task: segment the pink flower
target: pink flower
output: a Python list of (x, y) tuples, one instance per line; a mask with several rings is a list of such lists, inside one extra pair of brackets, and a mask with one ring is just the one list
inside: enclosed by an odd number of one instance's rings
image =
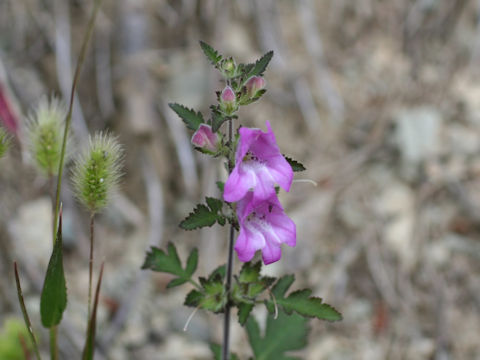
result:
[(264, 78), (259, 76), (253, 76), (248, 79), (248, 80), (245, 85), (247, 90), (247, 93), (250, 98), (256, 96), (257, 92), (265, 88), (266, 84), (266, 82)]
[(233, 90), (230, 86), (226, 86), (223, 90), (221, 94), (221, 99), (222, 103), (231, 103), (235, 102), (236, 96), (235, 98), (235, 94)]
[(240, 260), (244, 262), (250, 261), (257, 250), (261, 250), (263, 261), (266, 265), (278, 261), (281, 257), (281, 244), (285, 243), (293, 248), (296, 244), (296, 228), (295, 224), (285, 213), (275, 193), (267, 199), (262, 201), (255, 201), (253, 198), (253, 193), (249, 192), (245, 198), (238, 202), (237, 207), (237, 213), (240, 226), (240, 231), (235, 246), (236, 251)]
[(221, 93), (220, 98), (220, 104), (222, 111), (228, 115), (230, 115), (235, 112), (238, 108), (236, 101), (236, 97), (235, 93), (231, 87), (227, 85)]
[(254, 129), (243, 127), (239, 129), (240, 138), (236, 154), (236, 164), (225, 185), (224, 192), (224, 199), (229, 202), (235, 202), (245, 197), (250, 190), (253, 190), (253, 197), (255, 201), (269, 199), (275, 192), (275, 185), (276, 183), (286, 191), (289, 191), (293, 178), (293, 170), (289, 164), (282, 155), (276, 143), (275, 136), (271, 129), (269, 122), (266, 123), (268, 131), (265, 133), (260, 129)]
[(197, 130), (196, 130), (191, 139), (192, 144), (197, 147), (206, 150), (213, 152), (217, 152), (217, 147), (219, 140), (217, 134), (212, 132), (212, 130), (210, 126), (206, 124), (201, 124)]

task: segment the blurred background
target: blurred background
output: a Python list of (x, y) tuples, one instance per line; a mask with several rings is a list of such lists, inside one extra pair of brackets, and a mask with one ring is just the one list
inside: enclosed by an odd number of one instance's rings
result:
[[(343, 313), (344, 321), (333, 324), (312, 320), (308, 347), (296, 355), (306, 359), (480, 359), (480, 2), (472, 0), (240, 0), (104, 0), (81, 77), (74, 109), (72, 153), (82, 149), (93, 131), (108, 129), (118, 135), (127, 152), (121, 191), (97, 220), (96, 274), (101, 260), (106, 262), (99, 317), (97, 359), (210, 359), (209, 342), (221, 342), (221, 317), (197, 311), (186, 332), (182, 330), (192, 309), (181, 306), (189, 286), (166, 290), (169, 276), (139, 270), (148, 247), (175, 243), (183, 260), (194, 245), (200, 248), (199, 276), (226, 262), (226, 233), (218, 228), (189, 232), (179, 230), (178, 224), (205, 195), (220, 196), (214, 182), (225, 177), (222, 164), (191, 150), (190, 134), (166, 103), (179, 102), (208, 114), (208, 106), (216, 100), (214, 92), (223, 89), (219, 74), (209, 65), (197, 43), (200, 39), (240, 62), (251, 62), (271, 49), (276, 53), (265, 75), (268, 91), (261, 101), (239, 111), (242, 123), (265, 128), (265, 121), (270, 120), (282, 152), (304, 163), (308, 170), (297, 174), (296, 179), (310, 179), (318, 183), (296, 182), (289, 193), (280, 194), (287, 212), (298, 225), (298, 247), (284, 249), (282, 260), (264, 269), (269, 274), (296, 273), (296, 288), (307, 287)], [(25, 117), (43, 96), (54, 94), (68, 99), (73, 71), (92, 5), (88, 0), (0, 0), (0, 119), (15, 135), (14, 147), (0, 162), (0, 271), (0, 325), (21, 316), (15, 293), (12, 262), (18, 260), (28, 310), (46, 352), (49, 337), (39, 321), (39, 296), (51, 249), (51, 207), (47, 180), (37, 172), (25, 149)], [(63, 192), (66, 275), (69, 289), (69, 304), (60, 329), (61, 359), (78, 359), (84, 340), (88, 276), (88, 216), (72, 197), (68, 179)], [(243, 359), (251, 355), (244, 330), (234, 321), (232, 348)]]

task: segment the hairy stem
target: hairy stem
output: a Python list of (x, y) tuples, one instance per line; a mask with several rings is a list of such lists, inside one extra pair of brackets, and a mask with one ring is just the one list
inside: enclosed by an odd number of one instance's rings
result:
[(93, 264), (94, 242), (94, 223), (95, 213), (92, 212), (90, 216), (90, 243), (89, 264), (89, 278), (88, 299), (88, 313), (87, 311), (88, 317), (86, 318), (90, 319), (91, 312), (92, 292), (92, 286)]
[[(225, 306), (224, 323), (223, 339), (222, 356), (222, 360), (229, 360), (229, 349), (230, 327), (230, 312), (231, 308), (230, 293), (232, 277), (232, 272), (234, 259), (233, 255), (234, 245), (234, 240), (235, 230), (233, 224), (230, 227), (229, 237), (228, 254), (227, 269), (226, 276), (225, 291), (227, 295), (227, 301)], [(228, 161), (229, 175), (232, 171), (234, 166), (233, 161), (231, 157), (234, 151), (233, 146), (233, 118), (228, 121), (229, 128), (228, 133), (230, 151), (230, 155)]]

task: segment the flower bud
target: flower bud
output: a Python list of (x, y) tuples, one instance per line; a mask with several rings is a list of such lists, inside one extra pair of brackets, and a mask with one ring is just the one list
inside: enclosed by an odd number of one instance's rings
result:
[(5, 130), (1, 127), (0, 128), (0, 158), (2, 158), (8, 149), (10, 144), (10, 137)]
[(211, 126), (202, 123), (193, 135), (191, 139), (192, 144), (196, 147), (211, 152), (216, 153), (219, 142), (219, 138), (218, 134), (212, 132)]
[(27, 133), (30, 152), (38, 168), (49, 176), (57, 175), (61, 155), (64, 130), (64, 120), (66, 116), (66, 108), (62, 102), (54, 97), (49, 100), (45, 98), (40, 101), (38, 105), (30, 115), (27, 121)]
[(233, 113), (237, 108), (236, 100), (236, 96), (233, 90), (230, 86), (226, 86), (222, 92), (220, 96), (220, 101), (221, 107), (224, 112), (229, 115)]
[(229, 58), (224, 60), (223, 59), (221, 66), (221, 71), (223, 75), (227, 78), (231, 78), (235, 75), (236, 69), (236, 64), (233, 58)]
[(248, 79), (248, 80), (245, 85), (247, 90), (247, 94), (249, 98), (250, 98), (254, 97), (257, 93), (259, 91), (265, 88), (266, 84), (266, 82), (264, 78), (259, 76), (253, 76)]
[(96, 212), (105, 207), (108, 203), (112, 194), (116, 188), (120, 179), (123, 156), (123, 150), (116, 137), (109, 134), (100, 132), (90, 139), (90, 143), (88, 148), (80, 157), (75, 160), (72, 177), (73, 185), (76, 196), (82, 204), (86, 206), (91, 212)]

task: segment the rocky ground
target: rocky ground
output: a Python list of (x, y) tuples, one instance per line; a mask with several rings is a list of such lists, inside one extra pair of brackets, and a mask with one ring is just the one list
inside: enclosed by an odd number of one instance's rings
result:
[[(303, 162), (308, 170), (296, 176), (318, 183), (296, 182), (281, 199), (299, 229), (296, 249), (285, 249), (283, 259), (265, 270), (272, 274), (296, 273), (298, 287), (307, 286), (343, 313), (344, 321), (333, 324), (312, 320), (308, 348), (297, 355), (306, 359), (480, 359), (480, 34), (478, 2), (471, 0), (356, 0), (294, 1), (254, 0), (234, 2), (219, 0), (105, 0), (81, 79), (72, 125), (77, 150), (87, 142), (88, 133), (107, 128), (118, 135), (127, 152), (121, 192), (98, 220), (96, 258), (106, 263), (99, 318), (99, 359), (210, 359), (208, 343), (221, 341), (221, 317), (197, 312), (185, 333), (183, 329), (191, 310), (181, 305), (189, 286), (165, 290), (169, 277), (139, 270), (149, 245), (163, 246), (173, 240), (184, 259), (193, 246), (200, 247), (200, 273), (207, 273), (226, 259), (226, 233), (215, 228), (185, 233), (178, 228), (179, 221), (206, 195), (218, 195), (215, 180), (225, 175), (222, 166), (191, 150), (188, 133), (166, 103), (179, 102), (206, 112), (221, 86), (219, 77), (204, 58), (197, 41), (203, 40), (240, 61), (252, 61), (270, 49), (276, 52), (266, 76), (269, 90), (262, 101), (239, 113), (243, 122), (261, 127), (269, 119), (283, 152)], [(84, 0), (1, 0), (0, 5), (0, 88), (6, 93), (20, 124), (41, 96), (54, 93), (68, 98), (71, 77), (92, 2)], [(25, 150), (25, 133), (20, 130), (13, 151), (0, 162), (0, 271), (0, 320), (21, 316), (14, 288), (12, 262), (18, 260), (27, 304), (46, 351), (49, 335), (41, 329), (38, 313), (40, 291), (51, 248), (51, 205), (49, 184), (35, 169)], [(62, 324), (60, 341), (63, 359), (77, 359), (84, 337), (88, 274), (88, 217), (73, 198), (67, 182), (63, 193), (67, 280), (69, 285), (69, 305)], [(250, 355), (243, 329), (234, 324), (232, 347), (244, 359)]]

